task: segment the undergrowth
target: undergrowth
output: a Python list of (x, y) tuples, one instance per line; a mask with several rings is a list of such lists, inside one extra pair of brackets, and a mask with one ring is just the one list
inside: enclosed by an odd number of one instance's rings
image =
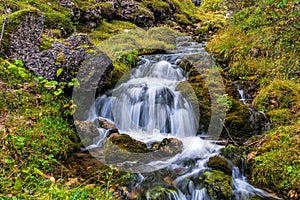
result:
[[(97, 180), (105, 180), (97, 185), (92, 185), (85, 183), (85, 179), (80, 179), (74, 175), (65, 176), (65, 171), (69, 171), (61, 162), (69, 157), (71, 153), (79, 149), (81, 144), (74, 128), (71, 124), (71, 115), (73, 112), (74, 106), (67, 96), (60, 90), (62, 86), (65, 92), (71, 84), (63, 86), (32, 75), (23, 65), (21, 61), (15, 61), (11, 62), (1, 59), (0, 64), (0, 111), (1, 115), (0, 124), (0, 145), (1, 149), (0, 154), (1, 165), (0, 178), (0, 199), (87, 199), (91, 198), (98, 199), (113, 199), (108, 189), (111, 185), (117, 176), (115, 170), (108, 167), (100, 168), (98, 173), (90, 176), (98, 177)], [(63, 170), (61, 172), (62, 176), (54, 173), (58, 168)]]
[(299, 37), (300, 31), (300, 7), (299, 2), (295, 0), (287, 1), (261, 0), (255, 1), (249, 0), (243, 1), (227, 0), (228, 9), (234, 12), (228, 19), (228, 23), (224, 29), (220, 30), (214, 38), (208, 42), (207, 49), (215, 54), (218, 62), (225, 72), (225, 74), (233, 80), (249, 89), (249, 91), (254, 99), (254, 108), (259, 110), (265, 112), (270, 119), (272, 129), (268, 131), (264, 137), (262, 146), (258, 145), (251, 149), (251, 155), (256, 155), (249, 164), (252, 170), (251, 180), (273, 188), (280, 194), (287, 198), (296, 198), (300, 196), (299, 185), (300, 170), (299, 167), (299, 111), (300, 99), (299, 90), (300, 84), (299, 80), (300, 65), (299, 61), (300, 53), (300, 41)]

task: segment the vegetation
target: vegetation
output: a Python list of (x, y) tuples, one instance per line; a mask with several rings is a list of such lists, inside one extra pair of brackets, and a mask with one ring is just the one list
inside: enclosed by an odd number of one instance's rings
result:
[(228, 24), (208, 43), (207, 48), (217, 56), (218, 63), (223, 69), (226, 76), (237, 82), (251, 89), (249, 91), (254, 99), (254, 108), (264, 112), (270, 117), (272, 129), (255, 143), (254, 147), (249, 148), (249, 166), (251, 169), (251, 177), (252, 181), (271, 187), (290, 198), (295, 198), (299, 197), (299, 179), (300, 175), (299, 166), (299, 121), (299, 105), (300, 100), (299, 91), (300, 84), (299, 74), (300, 66), (299, 59), (300, 51), (299, 47), (300, 19), (300, 7), (298, 1), (294, 0), (288, 1), (258, 0), (260, 1), (244, 1), (240, 2), (232, 0), (227, 0), (226, 4), (233, 12), (232, 16), (228, 19)]
[[(7, 59), (8, 54), (7, 50), (12, 32), (17, 30), (19, 24), (28, 14), (45, 17), (45, 28), (40, 46), (40, 50), (49, 49), (53, 43), (72, 34), (76, 30), (88, 32), (93, 43), (112, 58), (115, 68), (108, 79), (105, 90), (114, 86), (138, 62), (138, 55), (173, 48), (175, 38), (180, 34), (167, 27), (152, 28), (147, 31), (136, 26), (133, 22), (113, 20), (107, 15), (107, 19), (97, 19), (95, 29), (88, 29), (77, 17), (72, 15), (69, 8), (61, 5), (55, 0), (22, 1), (18, 0), (5, 0), (0, 6), (0, 26), (4, 25), (3, 36), (1, 43), (0, 74), (0, 158), (1, 162), (0, 181), (0, 198), (31, 199), (115, 199), (109, 191), (114, 186), (131, 178), (131, 174), (127, 174), (106, 166), (97, 167), (88, 177), (77, 175), (65, 162), (81, 145), (73, 124), (71, 117), (75, 107), (70, 99), (70, 91), (76, 80), (69, 83), (61, 83), (46, 80), (41, 77), (36, 77), (23, 66), (22, 61)], [(136, 2), (139, 6), (134, 16), (145, 14), (157, 19), (156, 24), (163, 24), (189, 32), (201, 39), (209, 39), (206, 49), (215, 54), (221, 72), (228, 78), (248, 88), (253, 98), (253, 108), (265, 112), (270, 119), (272, 129), (252, 143), (248, 148), (249, 168), (252, 181), (274, 188), (277, 192), (292, 198), (297, 198), (300, 194), (299, 144), (300, 124), (299, 116), (300, 94), (300, 62), (300, 37), (300, 6), (297, 0), (256, 0), (204, 0), (198, 9), (188, 0), (180, 0), (154, 1), (142, 0)], [(211, 186), (209, 193), (228, 198), (231, 193), (230, 180), (222, 172), (214, 171), (205, 173), (205, 184)], [(225, 110), (239, 113), (240, 119), (233, 115), (227, 114), (227, 119), (242, 125), (248, 116), (242, 116), (247, 106), (239, 107), (232, 94), (219, 97), (218, 101), (224, 103)], [(111, 9), (111, 3), (100, 3), (94, 0), (74, 1), (75, 7), (81, 11), (92, 8), (100, 8)], [(202, 75), (196, 75), (192, 85), (198, 98), (208, 95), (198, 87), (204, 86)], [(232, 151), (242, 153), (231, 147), (222, 152), (230, 157), (236, 157)], [(220, 182), (216, 188), (211, 187), (218, 176), (223, 177), (226, 185)], [(238, 135), (249, 130), (241, 130), (237, 124), (234, 133)], [(204, 98), (199, 101), (207, 109), (209, 98)], [(201, 113), (205, 120), (209, 120), (209, 113)], [(161, 193), (173, 192), (170, 188)], [(56, 62), (64, 62), (62, 58)], [(58, 69), (57, 76), (62, 72)]]
[(23, 65), (21, 61), (16, 61), (12, 63), (2, 59), (1, 58), (0, 69), (0, 95), (0, 107), (1, 119), (0, 124), (1, 166), (0, 179), (1, 183), (0, 190), (0, 198), (28, 199), (26, 198), (40, 199), (44, 198), (49, 199), (84, 199), (88, 198), (105, 199), (113, 199), (108, 189), (118, 181), (123, 180), (121, 173), (108, 167), (99, 168), (88, 177), (99, 184), (92, 185), (84, 179), (80, 179), (74, 174), (70, 174), (69, 169), (62, 164), (61, 160), (65, 160), (73, 152), (80, 147), (79, 139), (74, 128), (68, 120), (73, 111), (73, 107), (72, 103), (60, 90), (62, 86), (52, 81), (47, 81), (39, 77), (33, 76)]

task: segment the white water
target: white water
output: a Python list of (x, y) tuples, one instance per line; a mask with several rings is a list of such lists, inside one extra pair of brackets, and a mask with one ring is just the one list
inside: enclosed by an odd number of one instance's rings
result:
[[(130, 79), (120, 84), (114, 89), (105, 95), (99, 97), (91, 110), (90, 115), (88, 120), (93, 121), (99, 116), (109, 119), (114, 122), (119, 130), (131, 136), (136, 139), (147, 143), (155, 141), (160, 141), (164, 138), (173, 137), (180, 139), (183, 143), (183, 152), (167, 160), (157, 160), (146, 164), (150, 171), (166, 168), (184, 171), (174, 181), (175, 189), (180, 182), (189, 178), (197, 177), (207, 170), (211, 170), (206, 165), (210, 157), (217, 155), (222, 146), (217, 145), (210, 141), (202, 139), (196, 135), (198, 127), (199, 116), (199, 112), (192, 107), (189, 99), (184, 98), (181, 92), (176, 90), (176, 86), (186, 79), (181, 68), (177, 66), (177, 62), (186, 55), (193, 54), (208, 54), (204, 50), (203, 46), (183, 37), (179, 39), (183, 41), (188, 45), (178, 45), (178, 49), (166, 55), (157, 55), (141, 57), (137, 67), (130, 75)], [(254, 187), (247, 182), (244, 176), (240, 175), (237, 168), (233, 168), (233, 194), (232, 199), (243, 200), (256, 195), (268, 197), (268, 193)], [(206, 188), (200, 188), (192, 182), (189, 185), (189, 194), (178, 189), (178, 193), (169, 193), (168, 199), (181, 200), (187, 199), (196, 200), (211, 200)], [(99, 146), (106, 136), (102, 129), (99, 135), (98, 142), (89, 148)], [(194, 165), (188, 165), (183, 163), (188, 160), (194, 160)], [(147, 167), (143, 167), (146, 172)]]

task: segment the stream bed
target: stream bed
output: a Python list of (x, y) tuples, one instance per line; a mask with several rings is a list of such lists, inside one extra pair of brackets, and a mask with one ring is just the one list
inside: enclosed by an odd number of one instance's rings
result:
[[(186, 97), (177, 86), (189, 78), (183, 69), (179, 67), (179, 62), (187, 56), (192, 55), (211, 56), (204, 50), (204, 44), (200, 44), (193, 41), (188, 37), (178, 37), (177, 49), (164, 54), (141, 56), (137, 66), (112, 90), (98, 97), (91, 109), (87, 121), (93, 122), (100, 117), (115, 125), (119, 132), (130, 136), (133, 141), (138, 141), (146, 145), (148, 149), (153, 149), (154, 144), (162, 145), (161, 140), (175, 138), (177, 143), (170, 142), (169, 144), (176, 144), (177, 153), (161, 155), (151, 151), (144, 153), (133, 153), (122, 160), (113, 158), (113, 154), (108, 160), (105, 154), (99, 159), (104, 162), (125, 171), (132, 172), (137, 174), (134, 187), (140, 191), (139, 199), (193, 200), (228, 199), (243, 200), (255, 198), (262, 199), (279, 199), (268, 193), (249, 184), (242, 171), (220, 155), (220, 151), (224, 146), (218, 145), (216, 140), (203, 139), (205, 135), (196, 135), (199, 127), (199, 110), (193, 106), (193, 100)], [(94, 140), (93, 144), (86, 146), (86, 150), (92, 150), (96, 148), (107, 148), (107, 140), (113, 132), (106, 128), (98, 128), (99, 134)], [(215, 160), (223, 164), (214, 164)]]

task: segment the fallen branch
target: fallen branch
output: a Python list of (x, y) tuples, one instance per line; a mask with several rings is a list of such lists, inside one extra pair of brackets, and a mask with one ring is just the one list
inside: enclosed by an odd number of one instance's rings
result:
[(226, 132), (228, 136), (235, 146), (238, 146), (238, 144), (234, 141), (229, 132), (229, 131), (221, 119), (220, 120), (221, 123), (225, 129)]
[(2, 28), (0, 38), (0, 49), (2, 45), (2, 40), (4, 35), (4, 31), (7, 20), (7, 17), (5, 17), (2, 24)]
[(5, 26), (7, 22), (7, 15), (6, 11), (7, 9), (7, 5), (6, 0), (3, 0), (4, 5), (5, 9), (4, 13), (5, 15), (5, 17), (2, 24), (2, 28), (0, 38), (0, 48), (1, 50), (3, 35), (4, 37), (4, 32)]

